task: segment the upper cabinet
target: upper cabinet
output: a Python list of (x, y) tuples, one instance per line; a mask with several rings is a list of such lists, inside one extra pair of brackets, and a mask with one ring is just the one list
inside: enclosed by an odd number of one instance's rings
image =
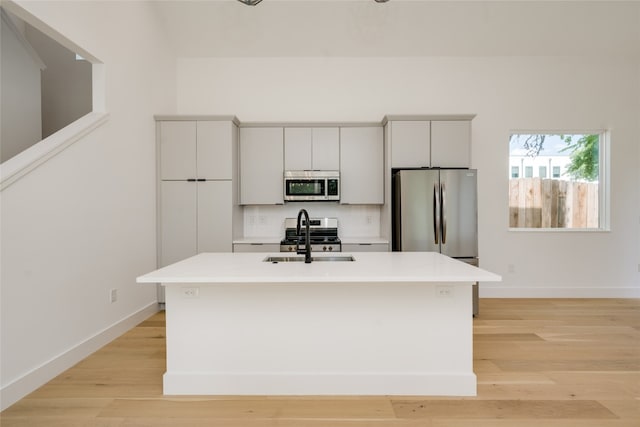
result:
[(431, 166), (431, 158), (430, 154), (431, 140), (431, 121), (394, 121), (387, 124), (391, 130), (391, 149), (392, 167), (427, 167)]
[(284, 169), (283, 158), (283, 127), (242, 127), (240, 131), (240, 204), (244, 205), (277, 204), (283, 204), (283, 173)]
[(232, 157), (234, 124), (230, 121), (159, 121), (160, 143), (160, 171), (162, 180), (173, 180), (206, 179), (211, 180), (232, 179), (232, 165), (229, 161)]
[(319, 127), (315, 128), (305, 127), (289, 127), (284, 129), (284, 170), (338, 170), (340, 165), (339, 158), (340, 153), (339, 142), (339, 129), (336, 127)]
[(469, 168), (471, 165), (470, 153), (471, 149), (471, 121), (465, 120), (459, 121), (431, 121), (431, 160), (432, 166), (447, 167), (460, 167)]
[(366, 127), (344, 127), (340, 129), (340, 161), (341, 183), (341, 204), (384, 204), (384, 151), (383, 128), (378, 126), (368, 126)]
[(470, 156), (471, 144), (471, 117), (467, 119), (427, 120), (390, 120), (386, 125), (390, 127), (391, 167), (458, 167), (467, 168), (471, 166)]

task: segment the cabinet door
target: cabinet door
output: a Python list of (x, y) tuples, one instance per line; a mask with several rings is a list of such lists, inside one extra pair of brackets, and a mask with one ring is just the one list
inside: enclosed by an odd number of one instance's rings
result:
[(341, 204), (384, 204), (383, 132), (381, 127), (350, 127), (340, 129), (340, 142)]
[(339, 128), (312, 128), (312, 168), (315, 170), (339, 170), (340, 165), (339, 158), (340, 154), (339, 139)]
[(431, 141), (430, 121), (393, 121), (388, 123), (391, 127), (391, 167), (431, 167), (430, 149)]
[(159, 123), (160, 153), (160, 168), (162, 180), (183, 180), (196, 178), (196, 122), (188, 121), (167, 121)]
[(470, 168), (471, 133), (471, 121), (431, 121), (431, 164), (435, 167), (459, 167)]
[(161, 186), (161, 222), (160, 245), (161, 249), (160, 264), (165, 266), (197, 254), (197, 239), (196, 206), (197, 201), (196, 184), (192, 182), (180, 181), (162, 181)]
[(197, 158), (197, 178), (204, 179), (232, 179), (232, 149), (233, 142), (232, 129), (235, 125), (230, 121), (199, 121), (196, 128), (197, 150), (196, 154)]
[(284, 170), (308, 170), (312, 169), (312, 133), (311, 128), (284, 128)]
[(273, 127), (257, 128), (240, 128), (240, 203), (244, 205), (277, 204), (283, 204), (283, 128)]
[(208, 182), (197, 182), (197, 252), (232, 252), (232, 181), (206, 181)]

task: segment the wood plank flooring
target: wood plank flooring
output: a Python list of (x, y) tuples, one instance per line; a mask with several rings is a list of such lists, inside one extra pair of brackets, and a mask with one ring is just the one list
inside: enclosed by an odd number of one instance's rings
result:
[(480, 299), (480, 316), (474, 320), (474, 369), (478, 377), (478, 396), (464, 398), (407, 396), (315, 397), (217, 396), (180, 397), (162, 396), (162, 375), (165, 369), (164, 312), (156, 314), (0, 414), (0, 426), (5, 427), (117, 427), (164, 426), (285, 427), (302, 426), (321, 427), (540, 427), (640, 427), (640, 299)]

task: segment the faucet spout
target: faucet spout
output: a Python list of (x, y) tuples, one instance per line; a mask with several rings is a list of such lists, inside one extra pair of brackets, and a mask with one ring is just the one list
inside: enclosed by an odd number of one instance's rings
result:
[[(305, 263), (311, 263), (311, 255), (310, 232), (310, 221), (308, 213), (305, 209), (300, 209), (297, 217), (296, 230), (296, 234), (298, 237), (298, 241), (296, 247), (296, 254), (305, 254)], [(302, 216), (304, 216), (305, 226), (305, 244), (304, 251), (300, 247), (300, 240), (302, 239), (301, 232), (301, 222)]]

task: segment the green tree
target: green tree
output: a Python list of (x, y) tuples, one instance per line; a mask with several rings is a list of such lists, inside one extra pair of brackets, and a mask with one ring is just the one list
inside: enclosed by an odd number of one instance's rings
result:
[(561, 151), (570, 151), (570, 160), (571, 162), (567, 168), (566, 173), (574, 179), (578, 180), (597, 181), (599, 177), (599, 135), (583, 135), (574, 143), (571, 136), (562, 137), (568, 146)]

